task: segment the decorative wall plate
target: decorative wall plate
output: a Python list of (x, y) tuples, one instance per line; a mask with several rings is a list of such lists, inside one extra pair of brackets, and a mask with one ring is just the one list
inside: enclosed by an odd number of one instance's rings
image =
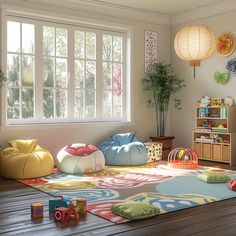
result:
[(235, 38), (234, 34), (233, 34), (229, 32), (225, 32), (220, 35), (217, 40), (217, 45), (216, 49), (219, 54), (223, 57), (226, 57), (232, 54), (235, 50)]

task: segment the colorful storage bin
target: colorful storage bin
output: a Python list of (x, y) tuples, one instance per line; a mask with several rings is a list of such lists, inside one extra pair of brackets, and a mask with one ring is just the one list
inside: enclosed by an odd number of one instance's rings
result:
[(156, 162), (162, 159), (162, 143), (154, 142), (148, 142), (150, 143), (145, 143), (146, 148), (147, 152), (147, 159), (149, 163), (152, 162)]

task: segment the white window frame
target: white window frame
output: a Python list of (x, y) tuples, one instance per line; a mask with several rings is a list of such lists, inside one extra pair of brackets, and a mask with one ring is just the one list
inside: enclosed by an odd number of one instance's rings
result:
[[(110, 26), (111, 30), (106, 28), (96, 26), (91, 25), (88, 26), (92, 28), (91, 32), (95, 32), (98, 28), (97, 39), (102, 38), (101, 35), (106, 33), (114, 35), (125, 35), (125, 42), (123, 42), (123, 59), (124, 57), (122, 74), (123, 79), (122, 83), (123, 87), (122, 89), (123, 93), (122, 100), (123, 115), (121, 119), (110, 118), (102, 119), (98, 117), (94, 119), (90, 119), (86, 118), (82, 119), (74, 118), (76, 119), (39, 119), (39, 113), (42, 112), (41, 108), (34, 111), (36, 111), (34, 120), (23, 119), (15, 120), (7, 120), (6, 113), (7, 106), (6, 99), (6, 90), (3, 91), (2, 98), (2, 108), (2, 125), (31, 124), (39, 124), (72, 123), (106, 122), (131, 122), (131, 80), (130, 82), (131, 74), (131, 68), (128, 67), (131, 66), (131, 40), (132, 30), (129, 28), (116, 30), (112, 30), (112, 26)], [(38, 66), (35, 66), (35, 86), (36, 88), (41, 87), (42, 89), (42, 80), (37, 78), (42, 77), (42, 61), (43, 55), (36, 52), (41, 51), (43, 46), (39, 39), (41, 38), (37, 36), (38, 33), (42, 35), (42, 30), (39, 30), (41, 22), (46, 20), (44, 17), (43, 19), (36, 17), (32, 19), (32, 17), (26, 17), (20, 14), (9, 14), (8, 15), (6, 11), (2, 18), (3, 19), (2, 28), (3, 36), (6, 35), (6, 26), (7, 20), (19, 21), (23, 23), (31, 23), (35, 24), (35, 54), (38, 54), (35, 58), (35, 64)], [(73, 28), (77, 30), (81, 29), (81, 30), (85, 31), (85, 30), (89, 31), (89, 28), (84, 28), (83, 24), (78, 24), (67, 22), (62, 22), (57, 23), (53, 22), (52, 25), (55, 27), (59, 26), (63, 28), (63, 25), (70, 25), (70, 29), (68, 31), (68, 35), (73, 33)], [(74, 61), (70, 57), (68, 60), (68, 70), (70, 70), (69, 76), (74, 76)], [(3, 62), (6, 61), (7, 51), (6, 50), (6, 37), (3, 37), (2, 42), (3, 54), (2, 56)], [(68, 49), (68, 54), (74, 55), (74, 53), (69, 52), (69, 51), (74, 50), (74, 45), (72, 42), (73, 37), (68, 37), (68, 45), (73, 45)], [(101, 77), (102, 72), (97, 69), (96, 74), (97, 78)], [(68, 108), (69, 112), (72, 109), (73, 103), (68, 102)], [(68, 91), (72, 92), (74, 86), (69, 84)], [(35, 94), (35, 96), (42, 98), (42, 94)], [(6, 70), (6, 62), (3, 65), (3, 69)], [(102, 63), (102, 60), (97, 59), (96, 62)], [(35, 92), (40, 91), (40, 89), (36, 89)], [(102, 55), (102, 53), (97, 53), (97, 55)], [(97, 108), (102, 108), (102, 106), (97, 106)], [(98, 91), (99, 86), (95, 87)], [(97, 103), (100, 99), (96, 99)], [(67, 115), (71, 117), (71, 113)], [(39, 107), (36, 103), (35, 106)]]
[[(3, 126), (11, 125), (40, 124), (74, 123), (109, 122), (113, 122), (124, 123), (131, 122), (132, 113), (131, 108), (131, 58), (132, 50), (131, 43), (133, 34), (131, 28), (116, 29), (118, 28), (116, 26), (114, 31), (112, 25), (108, 27), (99, 26), (91, 24), (83, 26), (83, 23), (79, 23), (56, 20), (55, 21), (50, 19), (48, 24), (52, 24), (55, 27), (59, 26), (63, 28), (63, 25), (69, 26), (68, 31), (68, 35), (74, 33), (74, 29), (93, 32), (97, 32), (97, 45), (103, 45), (98, 43), (102, 38), (102, 34), (123, 35), (123, 52), (122, 89), (123, 93), (122, 98), (122, 118), (103, 118), (99, 117), (102, 107), (96, 105), (97, 111), (96, 118), (92, 119), (84, 118), (72, 118), (73, 114), (72, 109), (73, 103), (68, 100), (68, 118), (58, 118), (40, 119), (39, 114), (42, 114), (43, 107), (38, 108), (35, 111), (35, 119), (7, 119), (7, 110), (6, 87), (3, 91), (2, 96), (2, 113), (1, 117)], [(43, 56), (36, 51), (42, 51), (43, 46), (39, 39), (38, 34), (42, 34), (42, 21), (48, 20), (44, 17), (26, 17), (22, 14), (9, 14), (5, 10), (2, 15), (2, 30), (3, 34), (2, 43), (3, 54), (2, 57), (3, 61), (2, 65), (4, 70), (6, 71), (7, 46), (6, 33), (6, 24), (8, 20), (18, 21), (24, 23), (35, 23), (35, 54), (37, 55), (35, 58), (35, 76), (35, 87), (40, 88), (42, 92), (43, 82), (39, 77), (42, 78), (43, 66)], [(68, 72), (69, 70), (68, 76), (74, 77), (74, 60), (74, 56), (73, 37), (68, 37), (67, 42), (69, 46), (67, 49), (68, 51)], [(97, 66), (96, 74), (96, 78), (102, 78), (102, 72), (100, 68), (103, 68)], [(96, 80), (96, 90), (101, 89), (102, 79)], [(35, 96), (42, 100), (42, 93), (39, 93), (40, 89), (35, 89)], [(68, 92), (74, 93), (74, 88), (72, 83), (68, 83)], [(101, 48), (97, 46), (96, 50), (101, 52), (95, 54), (102, 56)], [(96, 94), (96, 102), (101, 102), (101, 97)], [(97, 57), (96, 60), (97, 64), (102, 62), (102, 57), (100, 61)], [(41, 29), (39, 28), (41, 23)], [(34, 106), (37, 106), (36, 102)], [(91, 26), (91, 31), (89, 29)]]

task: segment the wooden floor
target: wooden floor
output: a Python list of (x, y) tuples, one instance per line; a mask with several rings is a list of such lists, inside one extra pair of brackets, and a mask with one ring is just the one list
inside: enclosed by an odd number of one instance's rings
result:
[[(221, 236), (236, 235), (236, 198), (209, 204), (175, 212), (161, 215), (145, 220), (135, 221), (123, 224), (117, 225), (94, 215), (88, 213), (87, 216), (76, 223), (72, 221), (66, 224), (54, 223), (53, 219), (49, 218), (48, 211), (48, 199), (51, 199), (51, 196), (12, 180), (0, 179), (0, 235), (47, 235), (73, 235), (94, 236), (99, 235), (103, 236), (108, 235), (125, 235), (136, 236), (140, 235), (144, 236), (149, 235), (162, 236), (167, 235), (182, 236), (186, 235), (203, 236)], [(42, 202), (45, 206), (44, 216), (43, 220), (31, 220), (30, 209), (30, 205), (35, 202)], [(206, 162), (202, 162), (203, 166), (207, 164), (216, 166), (216, 164)], [(220, 165), (225, 168), (229, 165)]]

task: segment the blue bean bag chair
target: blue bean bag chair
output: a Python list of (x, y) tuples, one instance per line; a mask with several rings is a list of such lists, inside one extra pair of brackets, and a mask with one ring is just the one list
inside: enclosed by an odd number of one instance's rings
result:
[(147, 163), (147, 155), (146, 146), (141, 142), (138, 139), (134, 133), (124, 133), (122, 134), (116, 134), (112, 136), (112, 140), (103, 142), (99, 145), (99, 149), (103, 152), (105, 159), (105, 163), (108, 165), (125, 165), (129, 166), (134, 165), (141, 165)]

